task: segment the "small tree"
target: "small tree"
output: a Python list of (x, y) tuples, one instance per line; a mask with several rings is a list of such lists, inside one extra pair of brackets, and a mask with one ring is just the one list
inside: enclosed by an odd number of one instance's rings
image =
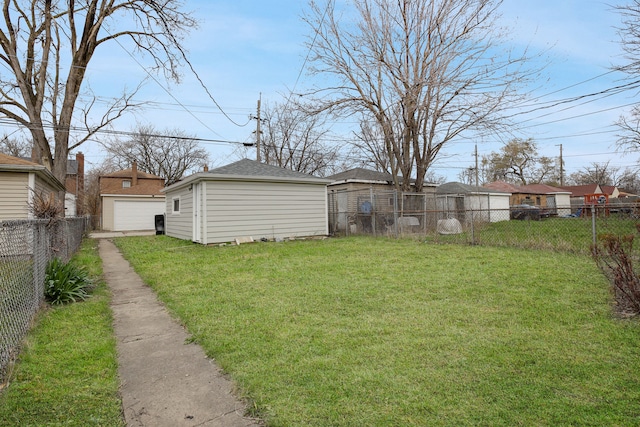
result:
[(111, 162), (123, 169), (130, 167), (135, 160), (139, 169), (145, 172), (165, 178), (167, 186), (183, 178), (185, 174), (200, 171), (209, 161), (209, 155), (207, 151), (200, 147), (196, 138), (176, 129), (172, 130), (158, 131), (152, 125), (139, 127), (130, 138), (123, 140), (116, 140), (103, 144), (112, 157)]
[(322, 114), (309, 114), (309, 108), (295, 103), (286, 102), (265, 106), (264, 110), (260, 149), (262, 161), (269, 164), (304, 173), (320, 176), (325, 176), (334, 172), (340, 150), (338, 145), (327, 142), (326, 116)]
[(14, 157), (31, 157), (31, 143), (21, 138), (13, 138), (9, 136), (4, 136), (0, 141), (0, 152)]
[(524, 140), (520, 139), (513, 139), (502, 147), (499, 152), (493, 152), (489, 155), (482, 158), (482, 166), (486, 177), (491, 181), (500, 180), (524, 185), (536, 183), (542, 183), (554, 174), (556, 168), (553, 159), (546, 157), (538, 157), (537, 144), (531, 139)]

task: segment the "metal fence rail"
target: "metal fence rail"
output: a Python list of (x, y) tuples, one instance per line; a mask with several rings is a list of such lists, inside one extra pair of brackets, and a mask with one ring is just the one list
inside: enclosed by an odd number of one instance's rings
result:
[(640, 204), (619, 201), (614, 204), (602, 205), (595, 204), (587, 205), (555, 206), (547, 209), (502, 206), (492, 201), (490, 195), (448, 195), (385, 192), (365, 190), (329, 194), (329, 230), (332, 235), (367, 235), (393, 237), (411, 236), (435, 243), (452, 243), (559, 250), (590, 255), (591, 245), (596, 243), (598, 234), (608, 233), (619, 235), (637, 234), (636, 224), (640, 223)]
[(44, 298), (44, 279), (46, 267), (49, 261), (56, 257), (66, 262), (79, 248), (84, 234), (89, 224), (85, 218), (67, 218), (51, 222), (47, 220), (21, 220), (0, 222), (0, 383), (4, 380), (6, 367), (16, 355), (20, 343), (29, 328), (31, 322)]

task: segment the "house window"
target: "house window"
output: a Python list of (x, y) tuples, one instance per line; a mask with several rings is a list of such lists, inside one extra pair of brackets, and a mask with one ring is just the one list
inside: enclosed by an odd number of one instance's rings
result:
[(180, 199), (178, 196), (177, 198), (173, 198), (173, 206), (172, 213), (177, 214), (181, 213), (180, 212)]
[(131, 181), (129, 180), (123, 180), (122, 183), (122, 188), (130, 188), (131, 186)]

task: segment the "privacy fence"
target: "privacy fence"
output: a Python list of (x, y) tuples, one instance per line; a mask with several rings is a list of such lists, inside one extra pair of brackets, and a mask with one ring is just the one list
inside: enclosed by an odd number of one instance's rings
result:
[(80, 246), (83, 236), (89, 225), (87, 218), (68, 218), (56, 221), (39, 220), (0, 221), (0, 384), (4, 379), (8, 364), (16, 354), (19, 344), (26, 333), (32, 320), (44, 298), (44, 279), (46, 266), (50, 260), (56, 257), (66, 262)]
[(331, 235), (356, 235), (360, 234), (395, 237), (412, 236), (436, 243), (453, 243), (561, 250), (577, 253), (590, 254), (591, 245), (597, 241), (598, 235), (605, 233), (620, 235), (637, 234), (636, 224), (640, 222), (640, 203), (619, 201), (602, 204), (589, 204), (577, 203), (557, 206), (552, 198), (547, 199), (549, 207), (541, 208), (529, 205), (510, 206), (508, 194), (500, 193), (437, 194), (404, 193), (392, 191), (366, 190), (333, 192), (329, 194), (329, 227)]

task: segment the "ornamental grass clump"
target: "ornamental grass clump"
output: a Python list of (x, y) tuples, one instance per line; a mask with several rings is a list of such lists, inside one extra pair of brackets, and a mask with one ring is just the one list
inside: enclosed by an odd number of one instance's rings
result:
[(86, 299), (89, 295), (88, 291), (92, 283), (85, 270), (70, 263), (63, 263), (59, 258), (55, 258), (48, 264), (45, 275), (45, 298), (51, 305), (59, 305)]

